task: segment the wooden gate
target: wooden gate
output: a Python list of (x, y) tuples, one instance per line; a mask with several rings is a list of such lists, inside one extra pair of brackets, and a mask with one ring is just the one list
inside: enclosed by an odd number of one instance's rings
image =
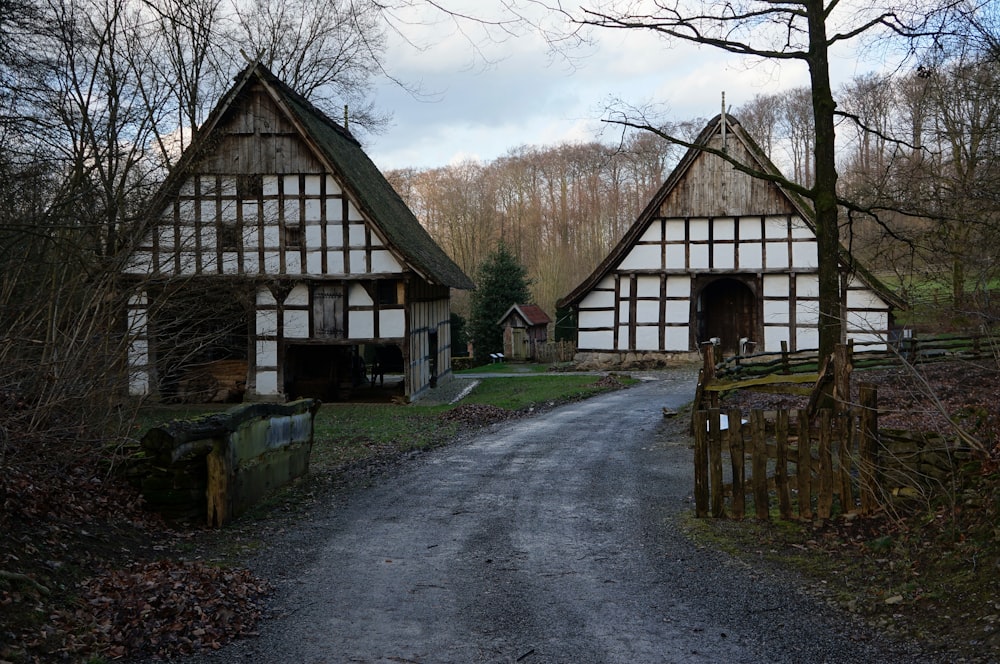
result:
[[(744, 518), (747, 498), (750, 493), (754, 515), (763, 521), (770, 518), (773, 502), (781, 518), (828, 519), (834, 512), (835, 501), (840, 513), (871, 513), (878, 506), (875, 473), (877, 466), (877, 395), (874, 385), (862, 385), (860, 406), (839, 415), (828, 409), (822, 409), (813, 424), (805, 411), (778, 410), (769, 417), (761, 410), (751, 411), (749, 419), (744, 421), (738, 408), (725, 412), (715, 409), (697, 411), (695, 415), (695, 499), (697, 516)], [(728, 469), (723, 459), (726, 449), (729, 457)]]

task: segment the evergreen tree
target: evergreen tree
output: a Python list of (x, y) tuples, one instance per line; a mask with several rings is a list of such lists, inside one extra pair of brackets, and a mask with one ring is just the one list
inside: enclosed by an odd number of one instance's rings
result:
[(473, 343), (475, 362), (486, 363), (490, 353), (502, 351), (502, 331), (497, 322), (512, 305), (530, 303), (531, 297), (527, 272), (505, 244), (500, 243), (494, 251), (481, 263), (476, 272), (476, 288), (471, 295), (471, 309), (467, 332)]

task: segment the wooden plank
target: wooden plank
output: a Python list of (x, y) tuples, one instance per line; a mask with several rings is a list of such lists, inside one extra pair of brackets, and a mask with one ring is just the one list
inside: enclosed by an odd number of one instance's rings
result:
[(697, 518), (704, 518), (708, 516), (709, 501), (708, 488), (708, 452), (707, 447), (708, 429), (708, 412), (703, 410), (697, 410), (695, 414), (694, 429), (694, 457), (695, 509)]
[(715, 408), (709, 410), (709, 434), (708, 438), (709, 456), (709, 473), (711, 513), (713, 517), (721, 519), (724, 515), (724, 500), (722, 462), (722, 436), (720, 428), (720, 420), (721, 414), (719, 409)]
[(817, 507), (817, 517), (822, 520), (828, 520), (832, 513), (833, 491), (833, 477), (831, 443), (831, 410), (823, 409), (820, 413), (819, 448), (819, 485)]
[(797, 480), (799, 516), (803, 519), (811, 519), (813, 514), (812, 509), (812, 462), (810, 421), (806, 410), (799, 410), (798, 414), (799, 426), (797, 458)]
[(776, 374), (765, 376), (732, 381), (725, 381), (717, 380), (704, 386), (704, 391), (711, 392), (722, 392), (737, 389), (742, 389), (757, 386), (773, 385), (787, 383), (791, 384), (810, 383), (816, 383), (818, 379), (818, 374), (813, 373), (811, 374), (794, 374), (786, 375)]
[(745, 515), (745, 455), (743, 434), (740, 409), (733, 408), (728, 411), (728, 419), (729, 425), (728, 432), (732, 471), (732, 518), (741, 520)]
[(877, 486), (876, 470), (878, 466), (877, 421), (877, 389), (875, 385), (870, 383), (862, 383), (859, 387), (860, 415), (859, 430), (859, 455), (858, 464), (859, 468), (860, 500), (862, 514), (871, 514), (878, 506), (876, 490)]
[(782, 519), (790, 519), (792, 514), (791, 509), (790, 491), (788, 481), (788, 456), (789, 410), (783, 409), (778, 411), (777, 415), (775, 435), (776, 445), (775, 485), (779, 506), (779, 512)]
[(839, 416), (849, 410), (851, 399), (851, 375), (853, 367), (852, 362), (852, 347), (846, 344), (836, 344), (834, 355), (834, 372), (833, 395), (835, 414)]
[(854, 416), (850, 410), (837, 418), (838, 424), (837, 430), (839, 441), (838, 458), (839, 462), (840, 500), (842, 513), (846, 514), (858, 511), (857, 510), (853, 494), (853, 484), (851, 473), (853, 464), (855, 435)]
[(755, 514), (757, 519), (764, 520), (769, 520), (769, 501), (767, 475), (767, 447), (765, 435), (765, 420), (763, 411), (754, 409), (751, 413), (751, 427), (753, 444), (752, 451), (752, 475), (751, 479), (753, 490)]

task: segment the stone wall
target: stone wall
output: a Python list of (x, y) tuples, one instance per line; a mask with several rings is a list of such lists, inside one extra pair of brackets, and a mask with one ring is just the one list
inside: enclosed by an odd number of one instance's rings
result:
[(311, 398), (285, 404), (249, 404), (236, 407), (228, 411), (191, 420), (170, 422), (151, 429), (141, 440), (146, 462), (138, 482), (148, 505), (168, 517), (190, 519), (204, 517), (210, 526), (220, 526), (243, 513), (272, 491), (307, 472), (313, 437), (313, 421), (321, 402)]
[(699, 360), (700, 356), (697, 351), (683, 352), (641, 351), (628, 351), (626, 352), (577, 352), (574, 357), (575, 369), (585, 371), (655, 370)]

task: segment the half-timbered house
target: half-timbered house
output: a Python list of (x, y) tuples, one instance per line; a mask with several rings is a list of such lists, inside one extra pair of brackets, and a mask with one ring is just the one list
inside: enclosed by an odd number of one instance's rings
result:
[[(126, 271), (135, 284), (129, 312), (131, 392), (183, 398), (205, 380), (209, 397), (221, 386), (225, 396), (267, 400), (311, 396), (327, 399), (345, 398), (366, 381), (366, 360), (397, 363), (403, 374), (401, 393), (411, 400), (450, 375), (450, 288), (471, 289), (474, 285), (429, 236), (344, 125), (336, 123), (258, 63), (247, 66), (207, 120), (157, 193), (146, 220), (146, 230)], [(231, 377), (242, 378), (243, 385), (233, 387)], [(219, 373), (231, 378), (223, 385)]]
[[(819, 292), (817, 243), (809, 205), (771, 180), (751, 176), (711, 150), (719, 151), (757, 171), (779, 176), (779, 171), (732, 115), (721, 115), (711, 120), (624, 237), (592, 274), (557, 304), (575, 310), (578, 328), (578, 361), (597, 355), (631, 355), (631, 361), (660, 361), (667, 354), (694, 352), (702, 342), (715, 339), (724, 353), (778, 351), (783, 343), (792, 351), (818, 348)], [(899, 301), (843, 251), (841, 257), (841, 306), (845, 338), (860, 341), (885, 342), (892, 325), (892, 311)]]

